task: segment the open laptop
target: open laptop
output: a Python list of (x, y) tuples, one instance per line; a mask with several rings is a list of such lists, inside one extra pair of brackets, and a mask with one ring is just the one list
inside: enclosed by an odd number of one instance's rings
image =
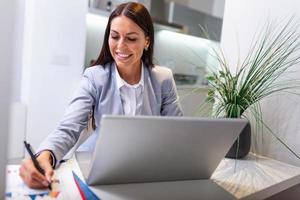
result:
[(78, 158), (78, 162), (85, 178), (86, 182), (90, 185), (99, 185), (148, 182), (169, 181), (187, 180), (208, 179), (212, 174), (220, 162), (243, 129), (246, 125), (247, 121), (243, 119), (213, 118), (179, 117), (137, 116), (117, 116), (107, 115), (102, 117), (100, 132), (96, 144), (95, 149), (91, 157)]

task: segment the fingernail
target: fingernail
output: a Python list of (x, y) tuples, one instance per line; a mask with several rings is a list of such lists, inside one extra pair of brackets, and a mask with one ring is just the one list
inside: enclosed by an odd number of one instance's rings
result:
[(41, 183), (45, 186), (49, 186), (49, 182), (45, 181), (44, 181)]
[(47, 181), (50, 182), (51, 182), (51, 177), (47, 176), (46, 177)]

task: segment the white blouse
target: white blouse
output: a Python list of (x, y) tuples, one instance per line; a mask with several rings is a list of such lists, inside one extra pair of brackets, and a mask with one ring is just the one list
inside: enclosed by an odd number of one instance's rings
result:
[(141, 114), (143, 98), (144, 82), (144, 66), (142, 63), (141, 78), (139, 82), (139, 83), (132, 85), (128, 84), (126, 81), (121, 78), (117, 69), (116, 65), (115, 64), (116, 72), (116, 77), (117, 87), (119, 88), (122, 104), (123, 104), (124, 114), (132, 116), (139, 115)]

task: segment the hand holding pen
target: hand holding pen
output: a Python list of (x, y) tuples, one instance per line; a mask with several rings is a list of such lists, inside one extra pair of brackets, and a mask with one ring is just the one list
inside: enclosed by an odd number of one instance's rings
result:
[(51, 164), (51, 156), (49, 151), (44, 151), (36, 158), (32, 149), (30, 145), (25, 141), (24, 140), (25, 147), (29, 154), (31, 158), (32, 159), (24, 159), (20, 168), (20, 175), (23, 180), (29, 187), (34, 188), (43, 188), (48, 187), (51, 191), (51, 179), (54, 172), (53, 171)]

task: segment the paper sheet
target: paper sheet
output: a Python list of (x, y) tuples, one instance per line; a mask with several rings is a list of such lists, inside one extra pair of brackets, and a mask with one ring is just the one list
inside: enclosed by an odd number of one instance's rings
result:
[(75, 200), (81, 200), (81, 197), (73, 177), (72, 170), (82, 179), (83, 179), (83, 176), (81, 172), (75, 157), (73, 157), (66, 162), (61, 165), (56, 172), (56, 178), (57, 176), (60, 180), (60, 191), (62, 191), (58, 197), (57, 199), (68, 200), (70, 199)]
[(58, 199), (65, 200), (69, 199), (76, 200), (82, 200), (73, 178), (72, 170), (81, 178), (83, 177), (79, 167), (75, 158), (74, 157), (61, 165), (55, 172), (53, 177), (56, 181), (52, 185), (53, 191), (49, 192), (49, 190), (38, 190), (32, 189), (26, 186), (19, 175), (19, 171), (20, 165), (7, 165), (6, 174), (6, 200), (19, 199), (39, 200), (40, 199)]
[[(32, 196), (44, 196), (49, 194), (49, 190), (36, 190), (32, 189), (25, 185), (20, 176), (19, 175), (19, 171), (20, 165), (8, 165), (6, 168), (6, 198), (9, 199), (19, 198), (24, 196), (24, 198), (25, 199), (32, 199)], [(26, 197), (27, 195), (27, 198), (25, 198)]]

